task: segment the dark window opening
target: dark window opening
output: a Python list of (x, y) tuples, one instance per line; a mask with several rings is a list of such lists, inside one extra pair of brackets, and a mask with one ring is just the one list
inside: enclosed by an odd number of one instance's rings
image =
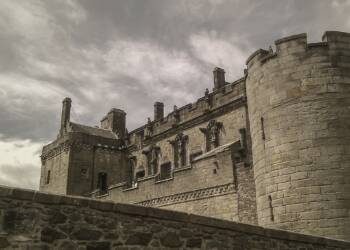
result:
[(134, 174), (136, 162), (136, 158), (134, 157), (132, 157), (128, 159), (128, 164), (126, 174), (126, 187), (129, 188), (133, 187), (134, 185)]
[(266, 137), (265, 136), (264, 122), (264, 118), (262, 116), (261, 118), (261, 128), (262, 134), (262, 138), (264, 141)]
[(48, 169), (46, 180), (46, 184), (49, 184), (50, 182), (50, 175), (51, 171), (49, 170)]
[(274, 221), (274, 216), (273, 212), (272, 199), (271, 195), (268, 196), (269, 203), (270, 213), (270, 217), (271, 221)]
[(106, 194), (108, 189), (107, 180), (107, 173), (102, 172), (98, 174), (98, 182), (97, 187), (99, 190), (100, 194)]
[(168, 179), (172, 178), (172, 171), (171, 164), (172, 163), (169, 162), (162, 164), (160, 167), (159, 181), (160, 180)]
[(136, 174), (136, 180), (139, 179), (143, 178), (144, 176), (145, 178), (145, 170), (140, 170), (142, 171), (138, 171)]
[(181, 165), (182, 167), (186, 166), (187, 162), (187, 152), (186, 143), (183, 143), (182, 147), (181, 148)]
[(246, 149), (247, 143), (246, 129), (245, 128), (241, 128), (239, 131), (240, 135), (240, 141), (241, 147), (242, 149)]

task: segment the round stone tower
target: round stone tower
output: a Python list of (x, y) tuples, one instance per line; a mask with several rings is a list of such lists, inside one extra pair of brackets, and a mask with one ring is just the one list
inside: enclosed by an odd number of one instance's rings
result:
[(275, 41), (276, 51), (258, 50), (247, 59), (247, 71), (246, 86), (252, 142), (253, 159), (257, 201), (257, 206), (259, 225), (329, 237), (350, 240), (350, 33), (335, 32), (331, 31), (324, 34), (322, 43), (307, 43), (306, 34), (295, 35)]

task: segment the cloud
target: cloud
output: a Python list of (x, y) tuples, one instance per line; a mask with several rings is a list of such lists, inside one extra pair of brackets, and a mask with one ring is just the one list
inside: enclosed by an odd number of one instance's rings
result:
[(37, 189), (39, 184), (40, 172), (40, 158), (39, 158), (42, 146), (42, 143), (37, 142), (33, 142), (30, 140), (22, 140), (18, 139), (12, 140), (2, 140), (3, 136), (0, 135), (0, 181), (1, 185), (4, 185)]
[[(333, 0), (288, 1), (228, 0), (158, 0), (142, 1), (106, 0), (102, 1), (90, 0), (28, 0), (24, 1), (0, 0), (0, 100), (0, 132), (3, 136), (0, 140), (4, 148), (11, 148), (10, 152), (2, 150), (0, 157), (7, 153), (11, 160), (0, 161), (0, 182), (16, 185), (34, 186), (35, 181), (28, 183), (22, 178), (24, 170), (30, 176), (36, 174), (40, 165), (35, 147), (55, 138), (58, 131), (62, 99), (67, 96), (73, 98), (72, 117), (74, 121), (90, 125), (97, 125), (106, 112), (113, 107), (124, 109), (127, 113), (127, 123), (129, 130), (144, 124), (148, 116), (152, 117), (154, 101), (164, 101), (167, 112), (175, 105), (180, 106), (194, 101), (203, 94), (205, 88), (212, 88), (212, 70), (216, 65), (226, 69), (227, 80), (232, 81), (242, 76), (246, 57), (260, 47), (267, 48), (274, 40), (294, 33), (307, 32), (310, 41), (319, 41), (324, 30), (335, 30), (350, 31), (349, 1)], [(26, 154), (25, 161), (15, 162), (15, 155)], [(26, 146), (28, 151), (22, 151)]]
[(194, 34), (190, 36), (189, 42), (192, 49), (194, 55), (199, 59), (208, 64), (212, 67), (217, 66), (224, 68), (228, 71), (231, 76), (231, 80), (239, 78), (243, 76), (243, 71), (246, 60), (248, 56), (248, 52), (243, 49), (237, 42), (238, 39), (226, 38), (219, 37), (218, 33), (214, 31), (209, 32), (203, 32)]

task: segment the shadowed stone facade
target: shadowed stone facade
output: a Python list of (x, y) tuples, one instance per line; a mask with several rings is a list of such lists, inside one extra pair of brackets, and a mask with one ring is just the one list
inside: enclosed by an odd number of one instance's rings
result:
[(130, 132), (125, 127), (126, 113), (119, 109), (113, 109), (102, 119), (100, 128), (81, 125), (70, 121), (71, 100), (67, 97), (63, 102), (61, 128), (57, 139), (43, 148), (40, 190), (61, 194), (75, 195), (182, 211), (206, 216), (324, 236), (350, 240), (350, 33), (325, 32), (322, 43), (307, 43), (306, 33), (276, 40), (276, 50), (258, 50), (248, 58), (244, 77), (231, 83), (225, 81), (225, 71), (219, 68), (214, 69), (213, 91), (206, 90), (203, 96), (194, 103), (179, 108), (175, 106), (173, 111), (164, 117), (164, 103), (156, 102), (154, 106), (154, 119), (149, 119), (145, 125)]

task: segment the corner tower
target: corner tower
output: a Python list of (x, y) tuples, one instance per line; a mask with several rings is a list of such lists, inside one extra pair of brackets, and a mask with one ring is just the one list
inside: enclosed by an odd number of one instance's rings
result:
[(259, 225), (277, 227), (283, 229), (341, 239), (350, 240), (350, 34), (332, 31), (324, 33), (323, 42), (308, 44), (306, 34), (290, 36), (276, 41), (276, 52), (259, 49), (248, 58), (246, 85), (252, 141), (252, 145)]

